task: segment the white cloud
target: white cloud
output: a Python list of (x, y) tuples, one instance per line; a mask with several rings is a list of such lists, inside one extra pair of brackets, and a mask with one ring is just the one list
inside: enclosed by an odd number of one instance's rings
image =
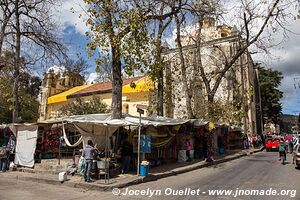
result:
[[(57, 13), (55, 13), (57, 20), (63, 28), (67, 26), (75, 26), (76, 30), (77, 31), (82, 34), (84, 34), (87, 30), (88, 32), (88, 28), (85, 24), (84, 19), (86, 19), (86, 15), (84, 11), (87, 7), (87, 5), (81, 0), (64, 0), (59, 8), (58, 7)], [(79, 18), (79, 16), (81, 13), (83, 17)]]
[[(284, 75), (284, 79), (280, 88), (284, 93), (284, 97), (282, 100), (283, 105), (285, 109), (298, 105), (296, 100), (297, 96), (294, 87), (294, 82), (293, 78), (298, 74), (300, 74), (300, 67), (298, 73), (297, 67), (297, 63), (300, 63), (300, 59), (298, 59), (298, 53), (300, 50), (300, 35), (296, 35), (290, 34), (290, 40), (283, 43), (280, 48), (278, 47), (272, 49), (272, 53), (275, 55), (276, 59), (270, 60), (266, 60), (266, 58), (262, 56), (255, 58), (255, 60), (266, 63), (267, 62), (267, 67), (269, 67), (282, 71)], [(57, 8), (60, 10), (55, 15), (58, 22), (62, 25), (62, 29), (67, 26), (75, 26), (77, 32), (84, 34), (88, 29), (84, 22), (82, 18), (79, 18), (79, 13), (83, 14), (83, 18), (86, 17), (83, 10), (86, 6), (82, 0), (63, 0), (61, 7)], [(225, 24), (231, 25), (235, 25), (239, 26), (241, 22), (237, 14), (239, 9), (238, 4), (235, 2), (240, 2), (240, 0), (224, 0), (225, 4), (228, 9), (228, 13), (223, 19)], [(165, 40), (172, 48), (176, 47), (175, 38), (176, 40), (176, 29), (173, 23), (166, 36)], [(182, 32), (183, 36), (189, 34), (196, 30), (196, 25), (188, 25)], [(300, 33), (300, 25), (299, 20), (293, 22), (289, 28), (295, 32)], [(86, 83), (91, 83), (97, 78), (97, 74), (94, 72), (89, 75)], [(273, 35), (275, 38), (274, 43), (283, 38), (282, 32), (277, 32), (279, 33)], [(295, 11), (293, 6), (290, 6), (291, 13)], [(262, 0), (254, 0), (256, 2)], [(74, 13), (71, 10), (73, 7)]]
[(89, 74), (89, 76), (86, 81), (87, 83), (88, 84), (92, 84), (90, 83), (95, 82), (95, 80), (97, 77), (97, 73), (95, 72), (93, 72)]
[[(199, 28), (198, 24), (192, 24), (181, 28), (181, 36), (190, 36), (194, 35)], [(175, 48), (176, 46), (176, 42), (175, 42), (177, 35), (176, 37), (177, 31), (176, 29), (173, 25), (171, 33), (164, 39), (168, 44), (171, 48)]]
[(56, 74), (61, 73), (59, 74), (64, 74), (62, 73), (66, 70), (65, 66), (59, 66), (55, 65), (53, 66), (48, 68), (47, 71), (48, 73), (50, 70), (54, 70), (52, 71)]

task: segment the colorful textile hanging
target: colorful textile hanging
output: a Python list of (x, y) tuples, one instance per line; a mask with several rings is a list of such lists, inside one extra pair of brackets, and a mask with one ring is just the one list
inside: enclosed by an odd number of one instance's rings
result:
[(213, 122), (209, 122), (209, 129), (207, 130), (212, 131), (215, 127)]
[(128, 141), (131, 145), (133, 143), (133, 139), (134, 133), (133, 131), (130, 131), (128, 139)]
[(178, 132), (181, 126), (182, 125), (177, 125), (173, 127), (174, 130)]
[(58, 152), (60, 142), (59, 137), (60, 139), (60, 133), (59, 131), (49, 130), (47, 131), (45, 131), (47, 136), (47, 149), (52, 152)]
[(147, 135), (154, 137), (168, 137), (168, 133), (161, 133), (150, 131), (152, 132), (148, 132)]
[(172, 137), (168, 138), (167, 138), (163, 140), (159, 140), (154, 142), (152, 142), (152, 146), (155, 147), (162, 147), (166, 145), (172, 141), (173, 141), (174, 138)]

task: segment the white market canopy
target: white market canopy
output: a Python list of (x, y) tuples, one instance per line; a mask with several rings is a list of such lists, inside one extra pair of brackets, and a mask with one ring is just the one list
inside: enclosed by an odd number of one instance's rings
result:
[[(70, 123), (79, 123), (92, 124), (100, 126), (120, 127), (123, 126), (139, 126), (139, 117), (123, 114), (123, 118), (119, 119), (112, 119), (111, 113), (101, 114), (93, 114), (79, 115), (69, 116), (61, 118), (49, 120), (38, 122), (40, 124), (52, 124), (65, 122)], [(198, 119), (177, 119), (158, 116), (153, 117), (141, 117), (141, 125), (144, 126), (172, 126), (181, 125), (190, 122), (193, 126), (198, 127), (206, 125), (210, 123), (210, 120)], [(213, 124), (216, 126), (231, 126), (226, 124), (217, 122)]]
[[(84, 123), (101, 125), (106, 126), (120, 127), (121, 126), (138, 126), (139, 124), (139, 117), (137, 117), (129, 115), (124, 115), (124, 117), (120, 119), (112, 119), (111, 114), (88, 114), (86, 115), (80, 115), (72, 116), (61, 118), (61, 121), (71, 123)], [(185, 124), (191, 120), (174, 119), (172, 118), (161, 117), (142, 117), (141, 120), (141, 125), (144, 126), (164, 126), (171, 125), (169, 126)]]
[[(87, 140), (92, 139), (94, 143), (99, 145), (97, 146), (104, 147), (108, 143), (108, 139), (119, 127), (134, 126), (139, 126), (139, 117), (132, 116), (123, 114), (123, 118), (119, 119), (112, 119), (111, 114), (87, 114), (85, 115), (79, 115), (64, 117), (59, 119), (40, 122), (38, 123), (43, 124), (58, 124), (62, 123), (63, 135), (67, 145), (73, 147), (78, 145), (82, 142), (86, 142)], [(141, 117), (141, 126), (171, 126), (185, 124), (191, 120), (186, 120), (176, 119), (161, 117)], [(80, 138), (76, 143), (72, 144), (69, 142), (66, 134), (65, 127), (67, 124), (71, 124), (82, 136)]]
[[(124, 114), (121, 119), (112, 119), (111, 112), (107, 114), (93, 114), (79, 115), (69, 116), (61, 118), (55, 120), (51, 120), (39, 122), (41, 124), (58, 124), (62, 123), (63, 127), (63, 131), (65, 140), (68, 146), (76, 146), (83, 141), (85, 143), (88, 139), (92, 139), (94, 143), (100, 145), (98, 146), (103, 146), (108, 143), (108, 138), (120, 127), (132, 126), (135, 127), (139, 126), (140, 118), (135, 116)], [(181, 125), (187, 123), (192, 123), (196, 127), (202, 126), (210, 123), (209, 121), (201, 119), (186, 119), (188, 120), (169, 118), (157, 116), (155, 117), (141, 117), (141, 126), (153, 126), (157, 127), (162, 126), (172, 126)], [(81, 133), (82, 137), (74, 144), (70, 144), (67, 137), (65, 129), (65, 125), (71, 124), (77, 131)]]

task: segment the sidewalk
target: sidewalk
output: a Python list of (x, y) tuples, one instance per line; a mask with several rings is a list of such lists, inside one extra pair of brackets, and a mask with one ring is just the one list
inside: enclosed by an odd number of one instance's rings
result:
[(30, 169), (21, 169), (21, 171), (10, 171), (6, 173), (0, 173), (0, 178), (8, 178), (27, 181), (31, 181), (41, 183), (69, 186), (70, 187), (101, 191), (110, 190), (114, 188), (119, 188), (128, 187), (128, 186), (146, 182), (158, 180), (158, 179), (176, 175), (202, 168), (218, 164), (236, 159), (258, 152), (262, 151), (262, 149), (252, 149), (248, 150), (244, 150), (234, 153), (230, 155), (218, 156), (214, 162), (208, 162), (196, 160), (192, 162), (178, 163), (173, 163), (156, 167), (150, 169), (149, 176), (145, 177), (140, 177), (135, 174), (122, 174), (115, 178), (110, 179), (110, 183), (105, 183), (103, 179), (96, 181), (92, 183), (88, 183), (84, 182), (82, 177), (77, 175), (74, 176), (68, 175), (68, 179), (66, 182), (62, 183), (59, 182), (57, 174), (45, 173), (34, 173), (34, 170)]

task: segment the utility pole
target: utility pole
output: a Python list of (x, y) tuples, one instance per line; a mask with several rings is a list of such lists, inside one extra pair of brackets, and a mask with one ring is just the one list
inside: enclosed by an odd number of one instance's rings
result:
[(139, 177), (140, 171), (140, 165), (141, 159), (140, 160), (141, 147), (140, 149), (141, 145), (141, 127), (142, 125), (141, 120), (142, 114), (145, 114), (144, 109), (146, 110), (147, 108), (147, 106), (143, 105), (139, 105), (138, 103), (137, 107), (137, 111), (139, 114), (139, 121), (138, 136), (138, 154), (137, 169), (137, 174)]

